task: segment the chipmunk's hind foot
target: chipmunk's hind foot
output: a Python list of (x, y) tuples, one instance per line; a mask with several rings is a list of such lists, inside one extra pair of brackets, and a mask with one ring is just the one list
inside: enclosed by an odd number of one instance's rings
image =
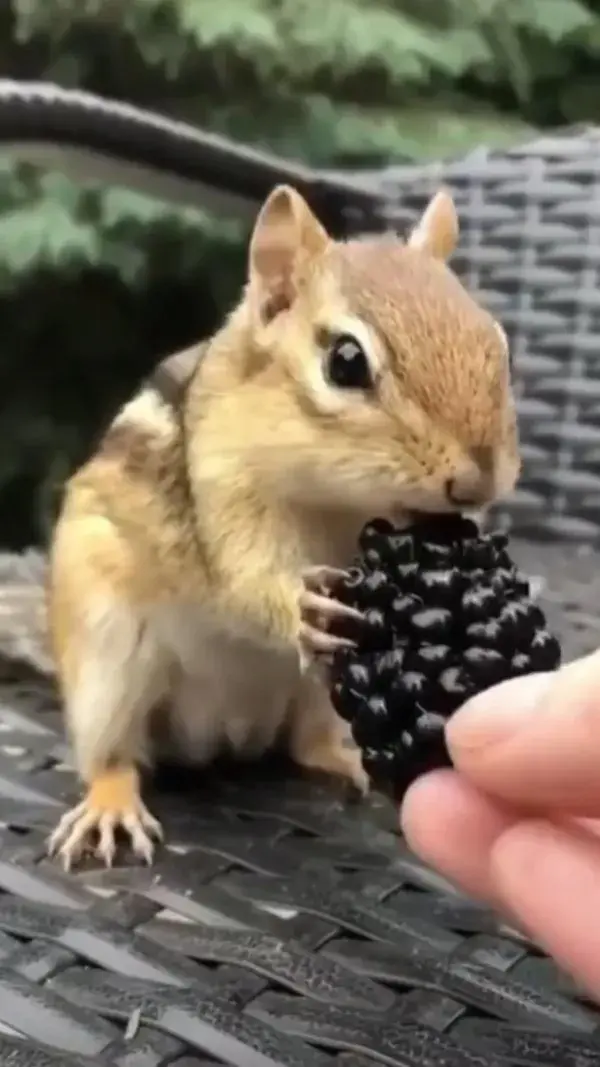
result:
[(48, 841), (48, 854), (58, 856), (67, 871), (79, 861), (84, 853), (89, 851), (104, 862), (107, 867), (112, 866), (117, 848), (116, 836), (119, 830), (128, 836), (133, 854), (150, 865), (153, 861), (155, 842), (163, 839), (162, 829), (157, 819), (147, 810), (139, 794), (137, 772), (133, 769), (106, 772), (92, 783), (84, 800), (63, 815)]

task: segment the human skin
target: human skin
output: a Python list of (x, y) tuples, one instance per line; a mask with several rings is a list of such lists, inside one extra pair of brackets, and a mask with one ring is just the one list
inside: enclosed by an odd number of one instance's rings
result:
[(447, 740), (454, 768), (425, 774), (408, 791), (401, 810), (402, 828), (411, 847), (427, 862), (468, 893), (485, 900), (523, 927), (600, 1003), (600, 849), (600, 651), (562, 667), (559, 671), (506, 681), (473, 699), (457, 712), (447, 727)]

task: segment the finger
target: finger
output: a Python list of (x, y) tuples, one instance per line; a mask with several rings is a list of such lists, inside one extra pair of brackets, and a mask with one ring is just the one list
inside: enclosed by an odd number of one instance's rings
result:
[(496, 840), (512, 823), (514, 816), (500, 808), (451, 770), (440, 770), (426, 775), (416, 781), (406, 793), (401, 811), (402, 828), (410, 847), (427, 863), (469, 894), (493, 903), (495, 888), (489, 869), (491, 849)]
[(493, 846), (490, 859), (490, 872), (496, 892), (510, 910), (517, 915), (538, 943), (580, 982), (596, 999), (600, 999), (600, 925), (597, 920), (600, 909), (600, 841), (580, 828), (571, 832), (543, 821), (531, 821), (514, 824), (498, 837)]
[(600, 652), (568, 665), (559, 671), (510, 680), (487, 691), (468, 703), (456, 713), (447, 728), (447, 740), (454, 766), (474, 784), (496, 797), (522, 808), (560, 809), (573, 815), (599, 816), (600, 810)]
[(596, 819), (582, 818), (574, 819), (573, 821), (586, 831), (596, 837), (600, 837), (600, 820)]

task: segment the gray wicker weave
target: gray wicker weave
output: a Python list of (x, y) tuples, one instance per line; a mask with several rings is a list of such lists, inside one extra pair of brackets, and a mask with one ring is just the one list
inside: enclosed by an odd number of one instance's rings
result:
[(546, 136), (504, 152), (479, 150), (459, 161), (420, 166), (394, 167), (371, 176), (374, 189), (385, 198), (384, 218), (387, 225), (402, 229), (408, 228), (432, 192), (442, 183), (453, 191), (461, 218), (462, 238), (453, 264), (471, 289), (480, 292), (488, 307), (497, 314), (510, 336), (520, 417), (524, 469), (519, 489), (503, 516), (511, 520), (514, 531), (535, 539), (547, 538), (600, 548), (600, 129), (572, 129), (555, 136)]

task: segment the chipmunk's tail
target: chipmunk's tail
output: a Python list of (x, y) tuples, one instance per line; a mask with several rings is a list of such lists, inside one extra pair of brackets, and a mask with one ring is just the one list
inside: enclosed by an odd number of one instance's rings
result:
[(45, 596), (45, 587), (47, 563), (43, 554), (34, 550), (28, 550), (22, 553), (0, 553), (0, 671), (2, 675), (19, 673), (24, 668), (47, 677), (54, 677), (55, 670), (49, 646)]

